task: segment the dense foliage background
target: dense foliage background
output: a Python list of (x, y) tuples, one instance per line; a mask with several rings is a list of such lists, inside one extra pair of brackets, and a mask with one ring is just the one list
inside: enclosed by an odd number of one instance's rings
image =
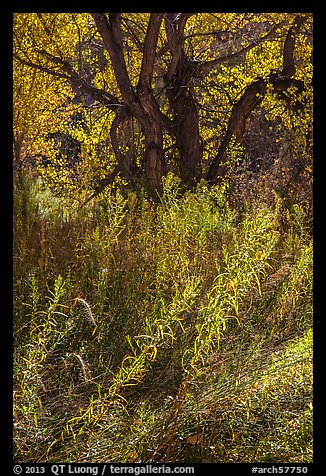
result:
[(259, 13), (121, 13), (18, 13), (14, 15), (14, 435), (15, 461), (38, 462), (312, 462), (312, 17), (308, 13)]

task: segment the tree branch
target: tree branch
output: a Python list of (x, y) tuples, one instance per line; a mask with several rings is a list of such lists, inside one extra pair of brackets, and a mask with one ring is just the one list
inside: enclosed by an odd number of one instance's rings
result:
[(308, 19), (309, 15), (305, 14), (306, 15), (297, 15), (288, 31), (284, 44), (283, 55), (283, 67), (281, 75), (288, 78), (292, 77), (295, 73), (294, 51), (296, 36), (304, 22)]
[(101, 180), (93, 193), (81, 204), (79, 208), (82, 208), (94, 198), (100, 194), (108, 185), (112, 184), (114, 180), (117, 175), (121, 170), (120, 168), (120, 164), (117, 164), (113, 171), (111, 172), (109, 176)]
[(282, 21), (271, 28), (266, 34), (259, 38), (251, 42), (250, 44), (235, 52), (227, 55), (222, 56), (213, 60), (208, 61), (204, 62), (194, 63), (195, 68), (199, 71), (196, 73), (201, 75), (209, 73), (212, 68), (217, 65), (234, 59), (242, 55), (272, 37), (278, 29), (282, 27), (287, 22)]
[(20, 63), (28, 66), (36, 70), (38, 70), (59, 78), (67, 80), (72, 86), (79, 88), (82, 92), (86, 93), (94, 99), (112, 110), (116, 111), (122, 106), (116, 97), (104, 90), (95, 87), (88, 83), (75, 72), (69, 63), (41, 49), (40, 54), (46, 57), (55, 64), (61, 66), (61, 71), (55, 70), (46, 66), (44, 66), (22, 58), (15, 53), (13, 55)]
[(124, 156), (121, 152), (118, 134), (118, 127), (130, 118), (129, 112), (127, 108), (123, 108), (115, 117), (112, 122), (110, 130), (110, 135), (111, 143), (114, 153), (119, 165), (119, 170), (123, 172), (125, 176), (129, 176), (130, 172), (129, 168), (127, 164)]
[(119, 141), (117, 131), (118, 127), (126, 120), (130, 117), (128, 109), (124, 106), (115, 117), (112, 122), (110, 130), (110, 135), (112, 147), (116, 158), (118, 162), (113, 171), (106, 177), (100, 180), (97, 186), (92, 194), (84, 201), (80, 207), (81, 208), (83, 207), (102, 192), (105, 188), (113, 183), (116, 177), (120, 172), (126, 177), (129, 175), (129, 171), (119, 147)]
[(20, 62), (20, 63), (30, 67), (34, 69), (36, 69), (49, 74), (53, 76), (68, 80), (69, 82), (70, 76), (66, 74), (49, 68), (35, 63), (29, 60), (26, 60), (22, 58), (14, 52), (12, 56)]
[(291, 97), (286, 96), (286, 92), (291, 86), (295, 87), (299, 95), (303, 90), (305, 85), (303, 81), (290, 78), (295, 74), (294, 52), (295, 42), (295, 38), (301, 26), (305, 22), (309, 15), (297, 15), (294, 20), (288, 31), (284, 45), (283, 58), (283, 69), (281, 73), (277, 71), (270, 74), (266, 79), (260, 78), (256, 81), (248, 86), (238, 102), (233, 106), (226, 133), (219, 149), (218, 153), (213, 160), (206, 176), (207, 181), (214, 182), (221, 176), (225, 175), (228, 166), (223, 162), (226, 157), (227, 149), (233, 136), (236, 144), (240, 142), (243, 136), (245, 129), (246, 121), (250, 114), (261, 102), (266, 92), (266, 86), (268, 81), (273, 86), (273, 90), (279, 97), (287, 102), (288, 106), (294, 109), (298, 109), (303, 106), (298, 100), (293, 104)]
[[(129, 23), (135, 23), (130, 20), (130, 19), (122, 17), (123, 24), (124, 24), (129, 34), (129, 37), (133, 39), (139, 50), (139, 51), (143, 52), (143, 45), (132, 28)], [(146, 32), (145, 33), (146, 35)]]
[[(171, 81), (177, 70), (181, 60), (183, 51), (183, 32), (185, 25), (187, 17), (182, 18), (182, 14), (170, 13), (165, 13), (165, 29), (169, 48), (172, 56), (172, 60), (169, 66), (169, 69), (167, 75), (167, 80)], [(179, 20), (180, 22), (181, 27), (179, 27)]]
[(162, 13), (151, 13), (147, 29), (144, 45), (144, 49), (140, 75), (139, 82), (139, 86), (145, 86), (149, 88), (151, 87), (155, 57), (158, 36), (162, 20)]
[(225, 175), (228, 166), (223, 162), (226, 159), (227, 149), (233, 137), (236, 143), (239, 143), (243, 136), (245, 129), (246, 121), (251, 112), (261, 103), (266, 91), (266, 80), (260, 78), (248, 86), (237, 103), (233, 106), (226, 133), (221, 144), (218, 152), (211, 164), (207, 173), (206, 178), (208, 182), (213, 183), (221, 176)]
[(104, 44), (110, 55), (118, 86), (120, 90), (123, 100), (128, 106), (134, 114), (139, 117), (140, 113), (138, 100), (131, 84), (126, 65), (123, 53), (123, 42), (120, 21), (121, 23), (121, 18), (120, 13), (109, 13), (110, 24), (104, 13), (90, 13), (93, 17), (99, 32), (103, 40)]

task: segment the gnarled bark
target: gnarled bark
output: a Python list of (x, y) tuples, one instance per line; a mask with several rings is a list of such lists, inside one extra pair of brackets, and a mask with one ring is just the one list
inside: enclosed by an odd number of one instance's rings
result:
[(162, 126), (159, 109), (151, 88), (156, 46), (158, 38), (158, 34), (162, 19), (162, 14), (158, 13), (151, 13), (144, 44), (142, 66), (137, 91), (132, 87), (125, 62), (123, 51), (122, 36), (120, 24), (121, 20), (119, 13), (109, 13), (109, 21), (104, 13), (92, 13), (93, 17), (103, 40), (104, 44), (110, 55), (116, 78), (125, 106), (129, 109), (131, 114), (140, 122), (145, 138), (145, 154), (144, 159), (145, 173), (149, 188), (153, 193), (161, 188), (163, 148), (163, 141)]

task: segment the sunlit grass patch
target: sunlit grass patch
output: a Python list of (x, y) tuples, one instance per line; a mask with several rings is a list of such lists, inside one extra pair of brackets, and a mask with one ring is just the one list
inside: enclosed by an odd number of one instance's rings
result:
[(181, 194), (173, 177), (169, 176), (165, 183), (165, 193), (158, 204), (140, 194), (106, 194), (80, 212), (76, 208), (64, 214), (58, 203), (48, 200), (51, 192), (29, 195), (28, 188), (17, 197), (15, 214), (14, 379), (14, 407), (15, 455), (16, 461), (139, 462), (155, 461), (204, 462), (308, 462), (312, 460), (312, 330), (312, 240), (304, 224), (305, 214), (297, 207), (286, 213), (278, 201), (248, 203), (240, 220), (230, 206), (224, 186), (209, 188), (203, 183), (194, 191)]

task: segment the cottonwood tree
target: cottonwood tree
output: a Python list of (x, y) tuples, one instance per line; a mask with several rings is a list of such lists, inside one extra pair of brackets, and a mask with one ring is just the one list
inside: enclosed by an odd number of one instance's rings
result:
[(213, 184), (224, 176), (230, 166), (229, 151), (242, 141), (250, 115), (259, 108), (273, 120), (277, 108), (279, 121), (288, 115), (301, 115), (302, 121), (309, 122), (309, 116), (303, 116), (311, 87), (311, 45), (312, 16), (307, 13), (250, 14), (244, 13), (143, 13), (93, 13), (87, 14), (21, 13), (15, 14), (14, 33), (14, 64), (28, 69), (30, 75), (40, 74), (50, 76), (70, 87), (82, 106), (93, 123), (92, 127), (80, 127), (76, 137), (88, 144), (92, 141), (86, 136), (96, 135), (98, 140), (95, 152), (101, 154), (101, 143), (108, 147), (106, 155), (107, 167), (98, 179), (92, 197), (119, 177), (131, 183), (142, 178), (152, 194), (161, 190), (162, 178), (168, 169), (175, 171), (187, 187), (202, 178)]

